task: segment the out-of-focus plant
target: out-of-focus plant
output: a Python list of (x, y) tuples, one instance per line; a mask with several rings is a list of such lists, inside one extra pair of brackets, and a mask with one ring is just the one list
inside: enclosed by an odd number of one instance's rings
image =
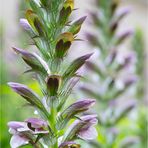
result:
[(145, 59), (146, 55), (145, 52), (143, 35), (141, 30), (139, 29), (137, 29), (133, 37), (132, 45), (133, 50), (135, 50), (137, 58), (135, 59), (137, 59), (136, 62), (136, 72), (139, 78), (139, 81), (137, 83), (137, 89), (136, 94), (137, 98), (144, 98), (145, 90), (144, 84), (145, 72), (144, 68), (145, 64)]
[(136, 72), (139, 78), (139, 79), (136, 86), (136, 97), (138, 100), (139, 107), (138, 109), (136, 122), (134, 123), (137, 123), (136, 135), (138, 135), (140, 139), (139, 146), (141, 148), (146, 148), (148, 145), (148, 140), (147, 142), (148, 134), (147, 124), (148, 125), (147, 103), (145, 99), (145, 90), (146, 86), (145, 81), (145, 64), (146, 54), (144, 48), (145, 50), (144, 44), (144, 40), (142, 31), (139, 29), (137, 29), (134, 34), (132, 42), (133, 50), (135, 50), (137, 58), (136, 63)]
[[(133, 70), (135, 62), (135, 56), (134, 51), (131, 51), (125, 55), (124, 50), (122, 51), (121, 47), (126, 46), (124, 43), (133, 33), (130, 29), (123, 32), (118, 33), (119, 25), (124, 17), (129, 13), (129, 9), (125, 8), (119, 8), (119, 0), (96, 0), (97, 11), (91, 13), (91, 17), (93, 21), (93, 25), (95, 29), (94, 33), (87, 33), (87, 38), (90, 44), (98, 50), (98, 56), (94, 62), (86, 62), (87, 69), (91, 70), (91, 77), (89, 76), (85, 81), (84, 85), (81, 86), (81, 90), (86, 94), (98, 100), (98, 109), (97, 107), (98, 115), (98, 125), (99, 133), (97, 142), (90, 142), (91, 146), (103, 148), (111, 147), (114, 148), (119, 147), (123, 147), (128, 144), (133, 144), (137, 142), (137, 138), (131, 134), (127, 125), (129, 121), (127, 117), (129, 113), (136, 105), (136, 101), (130, 98), (128, 95), (130, 88), (137, 81), (137, 77)], [(119, 126), (121, 122), (126, 125), (126, 130), (122, 130)], [(122, 98), (125, 97), (125, 101), (119, 101), (119, 98)], [(94, 81), (92, 79), (94, 73)], [(122, 141), (126, 141), (125, 143)]]
[(80, 75), (78, 74), (78, 70), (82, 67), (92, 54), (89, 54), (79, 57), (67, 65), (65, 63), (67, 55), (72, 43), (77, 40), (77, 34), (80, 30), (83, 23), (86, 17), (82, 17), (74, 22), (70, 22), (69, 18), (74, 9), (74, 0), (39, 0), (41, 1), (30, 0), (26, 1), (31, 6), (26, 10), (25, 17), (26, 18), (20, 19), (20, 23), (26, 32), (27, 31), (30, 36), (30, 42), (37, 47), (38, 51), (36, 53), (26, 50), (14, 47), (13, 48), (14, 51), (21, 56), (24, 61), (30, 68), (25, 73), (33, 72), (35, 78), (39, 84), (41, 93), (37, 94), (27, 86), (19, 83), (9, 82), (8, 85), (18, 94), (27, 101), (26, 105), (34, 108), (38, 117), (31, 117), (22, 122), (12, 121), (8, 123), (9, 131), (12, 135), (10, 143), (11, 147), (14, 148), (26, 145), (30, 145), (37, 148), (42, 147), (60, 148), (73, 147), (79, 148), (81, 144), (77, 144), (75, 140), (79, 139), (90, 140), (96, 137), (97, 133), (94, 126), (97, 122), (96, 115), (80, 115), (89, 109), (96, 101), (92, 99), (84, 99), (76, 102), (67, 107), (66, 102), (74, 87), (79, 80)]

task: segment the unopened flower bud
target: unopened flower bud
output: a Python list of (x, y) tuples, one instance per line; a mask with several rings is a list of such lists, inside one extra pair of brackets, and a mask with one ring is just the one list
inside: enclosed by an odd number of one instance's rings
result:
[(49, 93), (50, 96), (54, 96), (58, 94), (57, 93), (61, 83), (61, 76), (57, 75), (50, 75), (49, 77), (48, 75), (47, 82), (47, 86)]
[(69, 48), (70, 48), (71, 44), (74, 40), (74, 38), (73, 34), (69, 32), (64, 32), (66, 33), (61, 34), (58, 39), (56, 46), (56, 52), (55, 50), (56, 57), (60, 58), (64, 57), (67, 53)]
[(43, 26), (37, 15), (31, 10), (27, 10), (26, 13), (26, 17), (29, 23), (36, 33), (40, 35), (43, 35)]
[(59, 19), (59, 23), (61, 24), (65, 24), (67, 22), (68, 18), (72, 12), (72, 11), (74, 8), (74, 0), (66, 0), (63, 6), (63, 7), (60, 12)]
[(85, 100), (78, 101), (75, 103), (74, 103), (71, 105), (66, 109), (64, 111), (62, 114), (63, 117), (68, 118), (69, 118), (78, 113), (83, 112), (87, 110), (92, 106), (94, 105), (96, 101), (93, 99), (83, 99)]
[(75, 143), (74, 141), (66, 141), (68, 142), (64, 142), (58, 147), (61, 148), (80, 148), (80, 145)]

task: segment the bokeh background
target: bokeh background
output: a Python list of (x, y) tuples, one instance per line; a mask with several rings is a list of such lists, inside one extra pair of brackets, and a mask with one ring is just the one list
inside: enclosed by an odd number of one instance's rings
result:
[[(0, 55), (1, 83), (0, 89), (1, 97), (0, 106), (1, 112), (0, 123), (1, 133), (0, 131), (1, 141), (1, 148), (10, 148), (9, 144), (10, 136), (8, 132), (7, 122), (11, 120), (23, 120), (28, 117), (28, 115), (32, 113), (32, 110), (24, 107), (23, 104), (25, 103), (15, 93), (11, 91), (7, 85), (7, 81), (14, 81), (27, 84), (37, 92), (38, 88), (36, 83), (33, 78), (33, 76), (23, 74), (23, 71), (25, 71), (25, 67), (23, 61), (16, 55), (12, 52), (11, 47), (14, 46), (25, 48), (30, 47), (26, 44), (29, 42), (25, 33), (20, 29), (19, 22), (19, 18), (23, 16), (25, 7), (24, 6), (24, 1), (16, 0), (0, 0), (1, 9), (0, 18), (0, 45), (1, 43), (0, 50), (1, 54)], [(122, 0), (121, 7), (124, 6), (131, 7), (131, 13), (123, 20), (119, 29), (123, 30), (127, 28), (140, 28), (143, 32), (145, 44), (144, 45), (146, 53), (148, 53), (148, 44), (147, 40), (148, 36), (148, 28), (147, 30), (148, 22), (148, 4), (147, 0)], [(92, 0), (75, 0), (76, 7), (81, 9), (74, 13), (73, 17), (79, 17), (83, 15), (88, 15), (89, 10), (93, 9)], [(72, 48), (73, 49), (78, 50), (81, 55), (87, 52), (93, 50), (89, 48), (91, 47), (86, 46), (85, 42), (75, 43)], [(85, 32), (89, 27), (89, 16), (84, 25), (80, 35), (81, 39), (85, 36)], [(147, 76), (148, 72), (147, 70), (148, 68), (146, 63), (148, 62), (146, 57), (145, 66), (145, 76)], [(146, 92), (145, 97), (145, 102), (147, 103), (148, 90), (144, 92)], [(78, 56), (74, 54), (70, 54), (74, 56), (71, 58)], [(77, 53), (72, 50), (70, 52)], [(147, 78), (145, 82), (147, 84)]]

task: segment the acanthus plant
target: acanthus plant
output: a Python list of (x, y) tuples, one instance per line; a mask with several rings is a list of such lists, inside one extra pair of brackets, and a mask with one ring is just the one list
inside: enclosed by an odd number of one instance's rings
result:
[(28, 104), (34, 108), (39, 117), (37, 118), (31, 117), (22, 122), (12, 121), (8, 123), (9, 131), (12, 135), (10, 143), (12, 148), (16, 148), (28, 144), (36, 148), (41, 147), (62, 148), (71, 147), (79, 148), (81, 144), (77, 144), (75, 140), (79, 139), (90, 140), (96, 137), (97, 133), (94, 126), (97, 122), (96, 115), (81, 115), (93, 105), (95, 104), (95, 100), (91, 99), (86, 99), (80, 100), (66, 107), (66, 102), (74, 87), (79, 80), (80, 76), (77, 71), (82, 67), (92, 54), (87, 54), (76, 59), (69, 64), (65, 64), (67, 55), (72, 43), (77, 39), (77, 34), (80, 30), (83, 23), (86, 17), (85, 16), (73, 22), (69, 21), (69, 17), (74, 9), (74, 0), (42, 0), (38, 1), (32, 0), (28, 0), (29, 8), (25, 14), (25, 18), (20, 19), (20, 23), (24, 30), (28, 32), (31, 41), (37, 48), (39, 52), (35, 53), (30, 52), (30, 51), (14, 47), (13, 48), (14, 51), (21, 56), (24, 61), (31, 68), (25, 72), (33, 72), (40, 86), (42, 96), (40, 96), (25, 85), (13, 82), (9, 82), (8, 84), (12, 89), (26, 100)]
[[(135, 63), (135, 55), (134, 51), (123, 50), (123, 47), (128, 47), (123, 43), (134, 33), (131, 29), (120, 33), (118, 32), (119, 26), (122, 20), (129, 12), (129, 8), (119, 8), (119, 1), (113, 0), (96, 0), (95, 2), (97, 7), (94, 12), (90, 12), (92, 20), (92, 25), (95, 29), (94, 33), (90, 32), (86, 34), (87, 39), (90, 45), (97, 49), (97, 53), (94, 62), (88, 61), (86, 64), (87, 71), (90, 70), (90, 75), (87, 76), (84, 82), (80, 87), (84, 94), (96, 99), (98, 103), (98, 107), (97, 109), (99, 122), (98, 123), (99, 135), (97, 140), (90, 143), (92, 147), (100, 148), (105, 147), (123, 147), (127, 144), (135, 143), (137, 139), (129, 136), (133, 135), (131, 133), (127, 134), (129, 130), (127, 126), (124, 131), (123, 128), (119, 126), (122, 121), (127, 118), (130, 112), (136, 105), (136, 100), (129, 97), (134, 97), (130, 93), (130, 88), (136, 82), (138, 78), (134, 71)], [(127, 143), (124, 143), (125, 138)], [(133, 140), (127, 140), (128, 138)]]

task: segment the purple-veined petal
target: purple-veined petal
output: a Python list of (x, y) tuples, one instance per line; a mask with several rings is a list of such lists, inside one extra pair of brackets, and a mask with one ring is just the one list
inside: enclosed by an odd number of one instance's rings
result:
[(8, 126), (11, 128), (15, 129), (24, 127), (25, 126), (25, 122), (20, 122), (14, 121), (10, 121), (9, 123), (8, 121)]
[(27, 123), (31, 123), (32, 127), (37, 128), (43, 127), (47, 127), (47, 122), (41, 119), (37, 118), (30, 118), (26, 120)]
[(8, 122), (9, 130), (9, 131), (11, 134), (15, 134), (19, 132), (27, 131), (30, 129), (27, 128), (27, 124), (25, 122), (21, 122), (11, 121), (12, 122)]
[[(80, 120), (75, 120), (68, 129), (66, 133), (65, 134), (65, 139), (63, 140), (73, 140), (74, 138), (79, 137), (79, 131), (83, 136), (84, 132), (86, 137), (87, 133), (86, 131), (90, 128), (97, 124), (97, 118), (96, 120), (97, 115), (86, 115), (82, 117), (80, 117)], [(96, 138), (96, 131), (94, 131), (94, 136), (92, 133), (92, 137), (91, 137), (90, 133), (89, 135), (89, 139), (93, 139), (95, 136)], [(89, 131), (87, 132), (89, 133)], [(84, 137), (83, 139), (85, 139)]]
[(47, 123), (47, 122), (41, 119), (37, 118), (30, 118), (26, 120), (26, 122), (28, 126), (28, 127), (33, 133), (34, 134), (41, 134), (39, 133), (45, 134), (49, 132), (47, 129), (48, 124)]

